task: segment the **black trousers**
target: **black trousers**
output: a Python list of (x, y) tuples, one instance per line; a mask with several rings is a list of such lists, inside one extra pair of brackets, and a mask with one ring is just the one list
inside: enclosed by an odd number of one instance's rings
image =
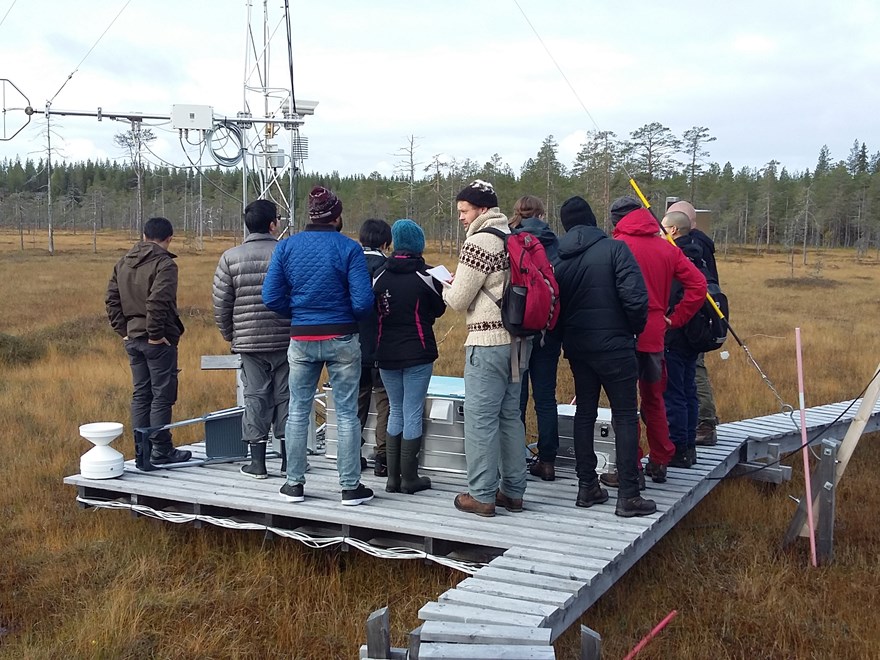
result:
[(616, 462), (619, 478), (618, 498), (630, 498), (638, 495), (637, 450), (638, 446), (637, 397), (638, 365), (634, 350), (631, 355), (625, 357), (593, 359), (569, 359), (574, 380), (577, 404), (573, 427), (577, 477), (582, 486), (595, 486), (597, 479), (596, 471), (597, 461), (593, 441), (600, 389), (604, 388), (610, 403), (615, 432)]
[[(132, 428), (153, 427), (168, 425), (172, 420), (172, 408), (177, 399), (178, 385), (178, 347), (165, 344), (151, 344), (145, 339), (130, 339), (125, 341), (125, 349), (128, 355), (132, 374), (133, 390), (131, 405), (131, 416)], [(154, 444), (164, 445), (171, 443), (171, 432), (166, 430), (155, 434), (151, 439)]]

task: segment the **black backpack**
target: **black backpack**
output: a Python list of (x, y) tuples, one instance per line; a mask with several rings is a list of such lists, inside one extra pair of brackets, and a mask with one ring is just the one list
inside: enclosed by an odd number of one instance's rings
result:
[(728, 330), (729, 309), (727, 296), (722, 292), (717, 281), (711, 273), (702, 258), (696, 259), (684, 252), (689, 259), (705, 277), (707, 282), (707, 292), (714, 301), (724, 316), (724, 320), (719, 316), (708, 299), (689, 322), (682, 327), (682, 335), (685, 341), (694, 352), (701, 353), (709, 352), (721, 348), (727, 338)]

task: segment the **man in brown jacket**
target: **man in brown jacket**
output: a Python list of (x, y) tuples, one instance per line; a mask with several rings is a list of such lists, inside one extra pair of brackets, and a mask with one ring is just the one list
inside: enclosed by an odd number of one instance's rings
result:
[[(173, 228), (169, 220), (155, 216), (145, 223), (143, 237), (115, 266), (107, 290), (105, 302), (109, 321), (115, 332), (123, 338), (132, 373), (134, 388), (131, 405), (131, 428), (160, 427), (171, 423), (173, 406), (177, 399), (178, 379), (178, 341), (185, 330), (177, 312), (178, 267), (173, 259), (177, 256), (167, 251), (173, 235)], [(162, 430), (151, 436), (152, 450), (150, 459), (153, 464), (183, 463), (191, 458), (191, 452), (173, 448), (170, 430)]]

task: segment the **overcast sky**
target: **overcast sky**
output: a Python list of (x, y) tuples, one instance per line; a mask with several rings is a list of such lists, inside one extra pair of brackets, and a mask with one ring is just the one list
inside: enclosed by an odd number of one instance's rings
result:
[[(711, 161), (758, 168), (774, 158), (793, 171), (814, 167), (820, 147), (827, 143), (834, 159), (845, 158), (854, 139), (866, 142), (871, 153), (880, 149), (876, 119), (880, 105), (880, 39), (880, 3), (875, 1), (745, 0), (733, 3), (569, 0), (518, 0), (520, 5), (599, 127), (623, 137), (648, 122), (659, 121), (678, 134), (695, 125), (706, 126), (718, 140), (710, 144)], [(320, 102), (313, 117), (308, 117), (303, 131), (310, 141), (309, 171), (391, 174), (409, 135), (416, 136), (416, 159), (427, 164), (435, 154), (484, 162), (497, 152), (516, 172), (551, 133), (560, 144), (559, 159), (570, 166), (587, 130), (596, 128), (513, 0), (415, 2), (399, 0), (292, 1), (295, 96)], [(52, 103), (55, 109), (169, 114), (172, 103), (213, 105), (215, 113), (234, 116), (242, 108), (247, 4), (245, 0), (133, 0)], [(125, 4), (123, 0), (0, 0), (0, 53), (0, 77), (13, 81), (41, 111)], [(123, 158), (111, 139), (128, 124), (68, 117), (52, 119), (67, 159)], [(45, 119), (40, 113), (15, 140), (0, 143), (0, 156), (40, 156), (45, 150)], [(287, 46), (282, 25), (272, 42), (270, 84), (287, 87)], [(176, 130), (156, 125), (155, 153), (174, 164), (185, 162)], [(269, 0), (270, 31), (278, 27), (284, 0)], [(25, 118), (21, 111), (8, 110), (3, 117), (8, 134)], [(23, 105), (7, 88), (6, 108)], [(263, 2), (253, 0), (253, 14), (262, 16)]]

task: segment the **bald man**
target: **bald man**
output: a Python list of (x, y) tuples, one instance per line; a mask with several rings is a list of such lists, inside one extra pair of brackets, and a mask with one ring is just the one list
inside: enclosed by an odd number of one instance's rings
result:
[[(705, 355), (701, 353), (697, 357), (696, 370), (696, 384), (699, 403), (699, 420), (697, 428), (696, 444), (702, 446), (710, 446), (717, 444), (717, 436), (716, 427), (718, 423), (717, 410), (714, 399), (714, 394), (708, 372), (705, 366)], [(681, 212), (687, 216), (690, 224), (690, 235), (694, 240), (699, 242), (703, 249), (703, 258), (710, 273), (716, 282), (720, 282), (715, 259), (715, 245), (711, 238), (697, 227), (697, 213), (692, 204), (686, 201), (680, 201), (671, 205), (666, 213)]]

